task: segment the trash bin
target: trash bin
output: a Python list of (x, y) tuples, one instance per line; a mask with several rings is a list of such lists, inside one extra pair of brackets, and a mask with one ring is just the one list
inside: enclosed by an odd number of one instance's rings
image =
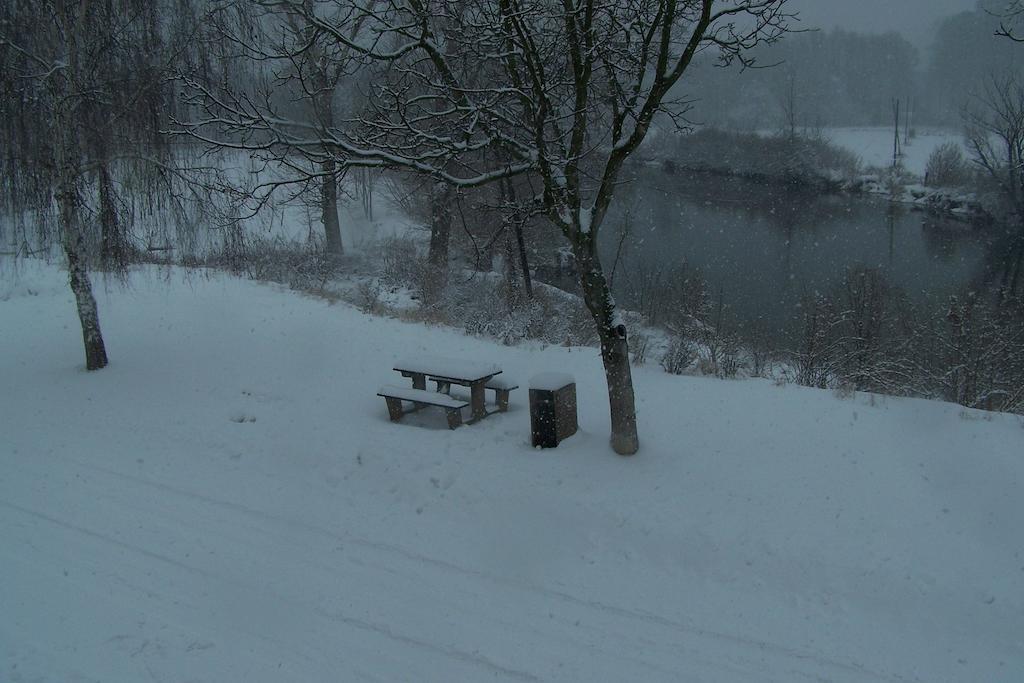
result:
[(557, 447), (560, 442), (575, 433), (578, 427), (576, 390), (574, 376), (562, 373), (542, 373), (531, 378), (529, 385), (529, 397), (531, 420), (532, 443), (533, 447), (552, 448)]

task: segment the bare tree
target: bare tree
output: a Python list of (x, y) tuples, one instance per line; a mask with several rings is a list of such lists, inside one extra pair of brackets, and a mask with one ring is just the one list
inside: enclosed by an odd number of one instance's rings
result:
[[(529, 201), (539, 206), (567, 239), (576, 258), (584, 299), (598, 332), (608, 388), (611, 418), (611, 446), (619, 454), (633, 454), (639, 447), (626, 328), (610, 292), (598, 252), (599, 235), (628, 159), (641, 146), (657, 114), (680, 115), (670, 96), (700, 51), (715, 51), (723, 63), (750, 60), (748, 49), (778, 39), (786, 29), (785, 0), (403, 0), (386, 0), (366, 6), (350, 0), (325, 2), (332, 10), (312, 10), (301, 0), (267, 0), (266, 6), (303, 15), (304, 21), (381, 72), (368, 97), (369, 111), (327, 129), (283, 117), (250, 99), (223, 95), (198, 82), (192, 83), (195, 101), (207, 114), (182, 125), (182, 131), (218, 144), (241, 138), (258, 139), (260, 147), (299, 151), (330, 150), (344, 165), (398, 168), (424, 174), (453, 187), (475, 187), (510, 176), (529, 175), (537, 180), (539, 191)], [(350, 32), (354, 21), (362, 27), (357, 37)]]
[[(198, 83), (216, 90), (216, 99), (225, 98), (271, 113), (275, 117), (299, 122), (327, 143), (343, 109), (351, 113), (360, 98), (352, 74), (359, 66), (351, 49), (320, 28), (317, 22), (327, 22), (339, 28), (351, 42), (360, 36), (364, 18), (352, 16), (345, 8), (316, 0), (279, 1), (275, 0), (223, 0), (212, 3), (205, 29), (205, 41), (230, 55), (230, 59), (248, 61), (254, 68), (239, 83), (212, 82), (199, 69), (183, 73), (181, 81), (193, 87)], [(276, 191), (287, 188), (293, 197), (312, 189), (316, 192), (327, 255), (336, 258), (344, 253), (339, 214), (340, 180), (347, 168), (329, 146), (281, 146), (243, 135), (220, 141), (220, 149), (243, 149), (264, 166), (263, 180), (248, 188), (233, 188), (238, 194), (248, 193), (252, 211), (260, 210)], [(364, 210), (369, 211), (369, 176), (362, 177)], [(345, 100), (338, 97), (344, 83)]]
[(974, 162), (992, 179), (1008, 206), (1009, 212), (1020, 231), (1024, 235), (1024, 85), (1016, 73), (990, 78), (964, 113), (967, 141)]
[(800, 106), (801, 104), (797, 89), (797, 76), (791, 69), (787, 75), (782, 91), (775, 93), (782, 111), (783, 119), (783, 127), (788, 138), (792, 142), (796, 141)]

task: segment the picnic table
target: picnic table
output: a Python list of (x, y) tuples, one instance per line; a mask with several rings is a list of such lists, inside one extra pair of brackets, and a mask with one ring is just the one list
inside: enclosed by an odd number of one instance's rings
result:
[(486, 384), (503, 371), (496, 365), (492, 364), (438, 356), (421, 356), (413, 358), (408, 358), (396, 363), (393, 369), (405, 377), (412, 378), (413, 389), (426, 390), (426, 379), (436, 382), (439, 390), (452, 384), (470, 387), (471, 422), (477, 421), (487, 416), (485, 394)]

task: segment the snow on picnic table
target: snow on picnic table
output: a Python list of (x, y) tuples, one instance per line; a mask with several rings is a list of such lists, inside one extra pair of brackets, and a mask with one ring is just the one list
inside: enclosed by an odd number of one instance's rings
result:
[[(370, 317), (351, 308), (216, 274), (139, 271), (127, 289), (97, 287), (112, 365), (99, 373), (84, 373), (74, 307), (59, 272), (44, 267), (0, 298), (0, 427), (0, 680), (53, 682), (512, 681), (1024, 681), (1024, 498), (1024, 430), (1019, 419), (918, 400), (834, 397), (831, 393), (765, 382), (680, 378), (646, 367), (635, 371), (642, 449), (631, 460), (611, 454), (603, 374), (597, 350), (502, 346), (445, 329)], [(576, 376), (582, 430), (555, 450), (531, 450), (525, 392), (513, 394), (510, 412), (452, 431), (429, 409), (392, 425), (376, 387), (393, 379), (394, 359), (437, 351), (500, 364), (510, 375), (525, 377), (550, 369)]]
[(484, 362), (463, 358), (443, 356), (432, 354), (422, 354), (403, 358), (394, 363), (394, 370), (401, 371), (416, 372), (434, 377), (472, 381), (502, 373), (502, 369), (496, 364), (492, 362)]

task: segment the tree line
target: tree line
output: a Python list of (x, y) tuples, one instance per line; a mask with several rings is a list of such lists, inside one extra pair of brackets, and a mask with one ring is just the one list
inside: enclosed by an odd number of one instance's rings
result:
[(757, 66), (772, 68), (730, 69), (724, 74), (710, 62), (698, 64), (684, 94), (695, 100), (691, 116), (698, 123), (745, 129), (788, 129), (795, 126), (803, 130), (840, 126), (876, 126), (892, 124), (891, 104), (894, 98), (904, 101), (904, 114), (912, 127), (929, 125), (959, 128), (961, 111), (986, 79), (1022, 70), (1024, 54), (1013, 41), (996, 37), (1019, 38), (1020, 5), (1007, 7), (1005, 0), (990, 0), (973, 9), (939, 20), (928, 44), (921, 49), (898, 32), (868, 34), (839, 29), (795, 33), (779, 43), (752, 51)]

